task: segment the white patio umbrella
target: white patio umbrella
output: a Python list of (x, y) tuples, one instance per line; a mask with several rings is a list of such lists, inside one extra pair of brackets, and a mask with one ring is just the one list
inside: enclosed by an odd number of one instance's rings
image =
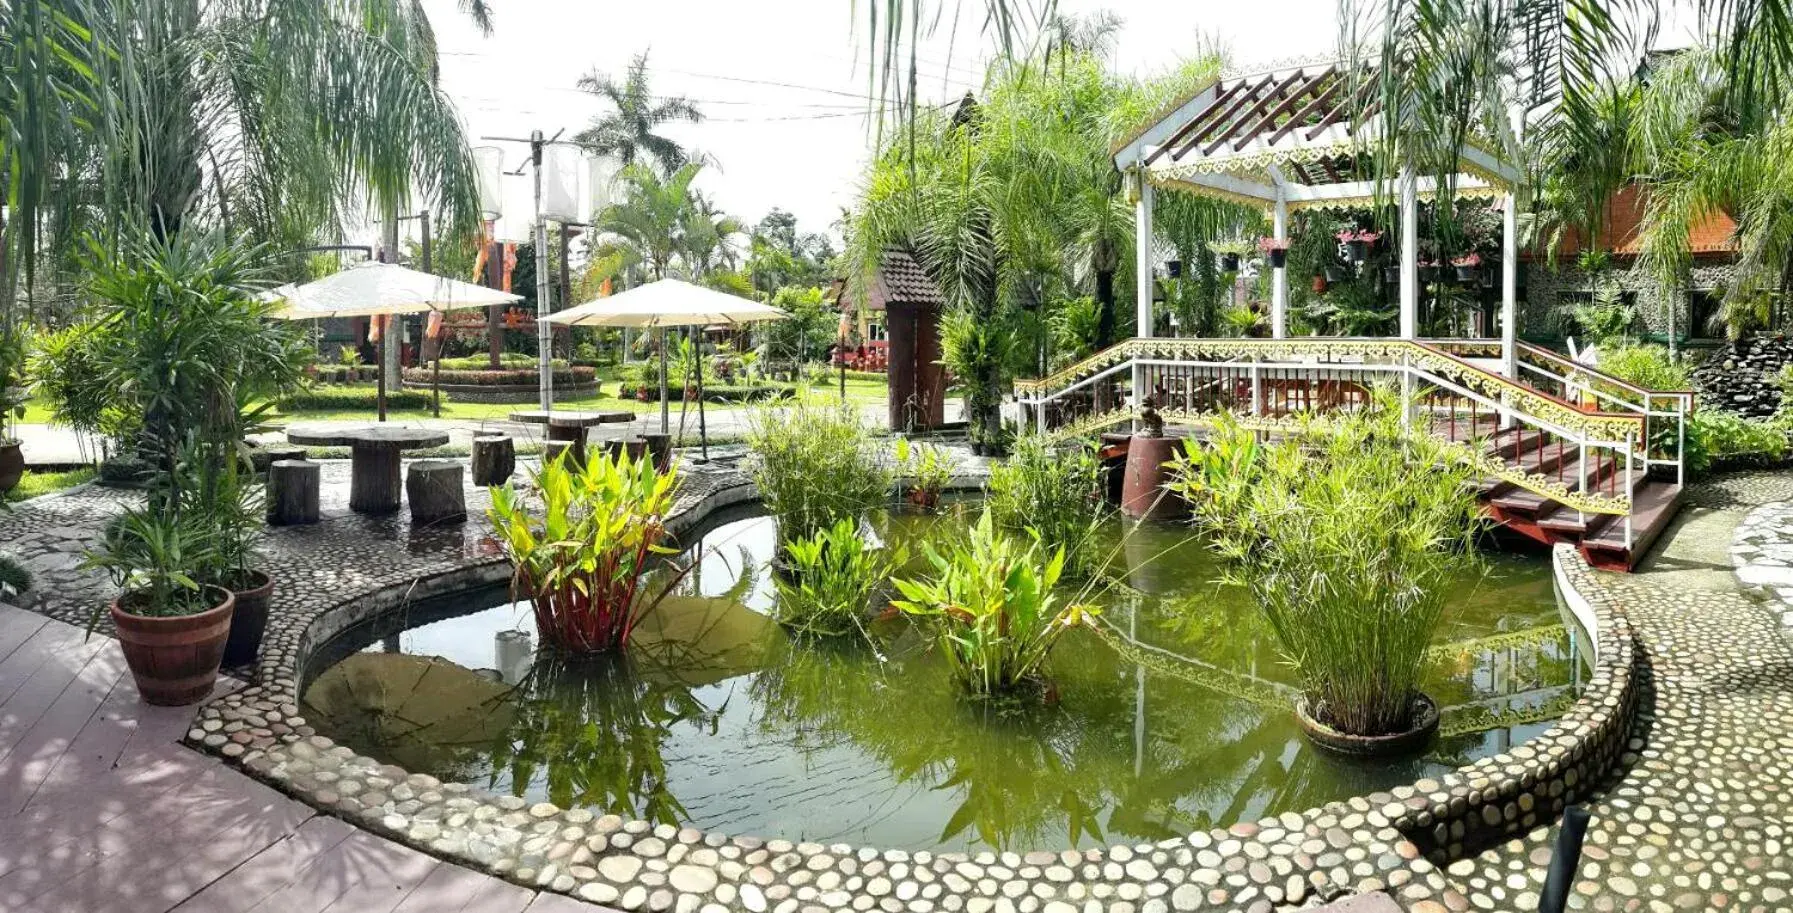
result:
[[(355, 265), (327, 277), (301, 285), (284, 285), (267, 291), (264, 297), (284, 303), (272, 316), (284, 319), (303, 320), (337, 317), (381, 317), (516, 303), (521, 297), (511, 293), (414, 270), (396, 264), (372, 261)], [(386, 419), (386, 392), (384, 371), (379, 372), (378, 415), (380, 422)], [(382, 333), (381, 347), (391, 346), (391, 332)]]
[[(544, 319), (549, 323), (565, 325), (653, 328), (658, 330), (660, 339), (662, 433), (668, 433), (667, 360), (664, 328), (739, 324), (787, 318), (789, 314), (779, 308), (675, 279), (662, 279), (609, 297), (601, 298), (550, 315)], [(700, 441), (707, 459), (707, 439), (702, 392), (701, 365), (697, 377), (699, 396)]]

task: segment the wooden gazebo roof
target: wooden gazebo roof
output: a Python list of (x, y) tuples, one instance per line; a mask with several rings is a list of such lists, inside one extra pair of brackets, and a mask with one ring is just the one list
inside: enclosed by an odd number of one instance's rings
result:
[[(1372, 71), (1352, 72), (1335, 62), (1282, 68), (1223, 78), (1172, 108), (1115, 150), (1115, 164), (1124, 170), (1141, 167), (1152, 184), (1258, 205), (1270, 205), (1281, 195), (1289, 208), (1360, 206), (1376, 198), (1376, 188), (1365, 162), (1383, 122)], [(1515, 170), (1474, 143), (1460, 149), (1460, 172), (1455, 188), (1457, 196), (1494, 196), (1517, 178)], [(1431, 178), (1417, 178), (1420, 197), (1437, 194)]]

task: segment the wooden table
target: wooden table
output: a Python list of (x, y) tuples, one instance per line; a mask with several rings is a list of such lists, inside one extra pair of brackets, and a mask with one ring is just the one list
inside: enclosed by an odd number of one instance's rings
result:
[(450, 441), (448, 432), (406, 427), (377, 426), (336, 430), (289, 429), (286, 434), (290, 443), (304, 446), (347, 447), (351, 450), (352, 468), (350, 507), (358, 513), (389, 513), (398, 510), (402, 502), (403, 483), (400, 455), (402, 451), (444, 446)]

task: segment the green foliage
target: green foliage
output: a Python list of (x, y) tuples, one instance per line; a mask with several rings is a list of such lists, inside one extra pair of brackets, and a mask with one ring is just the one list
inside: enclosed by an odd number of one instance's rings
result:
[[(445, 371), (492, 371), (488, 354), (481, 354), (441, 359), (441, 368)], [(536, 356), (515, 352), (501, 352), (499, 360), (499, 368), (510, 370), (539, 370), (539, 362)], [(566, 359), (552, 358), (551, 366), (558, 369), (567, 369)]]
[(1009, 458), (991, 463), (986, 488), (986, 510), (999, 530), (1012, 535), (1034, 535), (1047, 548), (1063, 553), (1066, 572), (1076, 578), (1095, 574), (1100, 557), (1099, 517), (1103, 507), (1099, 490), (1100, 464), (1087, 444), (1063, 452), (1038, 435), (1019, 436)]
[[(285, 413), (350, 410), (371, 411), (377, 410), (378, 390), (362, 386), (316, 386), (282, 395), (277, 402), (278, 408)], [(422, 411), (431, 408), (431, 396), (428, 390), (401, 389), (387, 391), (388, 409), (396, 411)]]
[(1067, 630), (1082, 623), (1095, 609), (1079, 605), (1061, 606), (1054, 592), (1065, 560), (1062, 550), (1048, 552), (1037, 539), (1029, 541), (1003, 534), (986, 511), (966, 539), (953, 541), (942, 552), (929, 542), (922, 547), (934, 574), (926, 579), (895, 578), (894, 583), (904, 598), (893, 603), (907, 614), (927, 619), (935, 625), (937, 643), (958, 682), (973, 695), (998, 696), (1037, 678), (1055, 642)]
[(958, 463), (956, 456), (946, 448), (930, 443), (914, 443), (906, 438), (897, 438), (895, 455), (901, 475), (909, 480), (911, 500), (923, 506), (932, 506), (952, 479)]
[(1610, 278), (1595, 276), (1588, 303), (1573, 306), (1571, 311), (1575, 321), (1588, 341), (1600, 345), (1616, 340), (1628, 339), (1632, 327), (1636, 319), (1636, 308), (1622, 303), (1620, 283)]
[(1779, 416), (1768, 422), (1747, 419), (1729, 412), (1713, 409), (1698, 409), (1687, 418), (1685, 457), (1689, 470), (1698, 473), (1717, 468), (1776, 465), (1786, 461), (1789, 451), (1789, 429), (1785, 419)]
[(1598, 370), (1604, 373), (1651, 391), (1683, 391), (1693, 388), (1688, 365), (1671, 357), (1665, 347), (1647, 344), (1630, 344), (1599, 352)]
[(1230, 560), (1229, 578), (1248, 586), (1298, 676), (1308, 708), (1317, 719), (1345, 733), (1372, 735), (1403, 730), (1448, 593), (1479, 562), (1471, 543), (1479, 521), (1470, 468), (1451, 459), (1432, 438), (1403, 436), (1396, 396), (1383, 389), (1369, 411), (1337, 417), (1312, 417), (1282, 441), (1260, 445), (1252, 432), (1235, 424), (1216, 427), (1212, 454), (1189, 453), (1181, 487), (1190, 493), (1205, 525), (1219, 531), (1215, 546)]
[(57, 423), (86, 433), (99, 435), (118, 442), (134, 439), (141, 425), (141, 415), (117, 391), (95, 382), (105, 353), (115, 350), (112, 328), (95, 322), (75, 324), (60, 330), (37, 335), (28, 364), (28, 373), (34, 382), (33, 391), (51, 410)]
[(581, 466), (569, 466), (565, 458), (548, 460), (532, 477), (535, 500), (519, 492), (511, 481), (493, 491), (489, 514), (495, 535), (514, 564), (513, 591), (530, 600), (543, 639), (577, 654), (621, 650), (640, 616), (653, 605), (639, 590), (653, 556), (671, 552), (660, 545), (666, 534), (664, 523), (676, 496), (679, 479), (676, 470), (658, 474), (651, 460), (631, 461), (626, 454), (602, 456), (590, 454)]
[(892, 472), (877, 441), (857, 408), (845, 403), (821, 401), (801, 394), (792, 403), (759, 407), (748, 414), (748, 444), (754, 454), (751, 473), (763, 504), (778, 521), (779, 536), (785, 543), (808, 538), (844, 519), (861, 520), (869, 509), (888, 500), (893, 484)]
[[(215, 604), (202, 587), (197, 570), (214, 566), (217, 536), (184, 514), (172, 500), (164, 504), (129, 509), (106, 528), (97, 546), (87, 554), (84, 567), (106, 571), (116, 585), (125, 591), (120, 597), (120, 607), (134, 614), (149, 616), (175, 616), (195, 614), (211, 609)], [(101, 608), (96, 606), (93, 622), (99, 621)]]
[(791, 315), (786, 319), (766, 323), (763, 332), (769, 358), (799, 362), (819, 359), (836, 339), (839, 316), (825, 305), (823, 290), (819, 287), (803, 287), (785, 286), (777, 289), (769, 303)]
[(20, 501), (68, 489), (94, 479), (97, 471), (89, 467), (63, 472), (42, 472), (27, 470), (22, 477), (19, 485), (5, 495), (6, 501)]
[(32, 576), (21, 562), (9, 555), (0, 555), (0, 597), (16, 597), (32, 589)]
[(1052, 310), (1049, 320), (1054, 349), (1059, 364), (1069, 364), (1093, 354), (1097, 349), (1101, 311), (1094, 297), (1085, 296), (1062, 301)]
[(869, 544), (855, 519), (842, 518), (829, 527), (818, 531), (812, 536), (786, 542), (784, 551), (789, 567), (774, 579), (778, 594), (775, 617), (782, 624), (798, 632), (835, 637), (861, 628), (872, 598), (895, 569), (906, 563), (907, 554)]

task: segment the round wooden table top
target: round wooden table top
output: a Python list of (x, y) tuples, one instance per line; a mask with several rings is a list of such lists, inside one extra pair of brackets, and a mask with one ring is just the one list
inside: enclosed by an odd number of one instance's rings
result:
[(531, 424), (545, 424), (554, 426), (587, 428), (605, 424), (623, 423), (635, 421), (635, 413), (624, 411), (614, 411), (600, 412), (527, 410), (512, 412), (509, 417), (512, 422)]
[(396, 450), (406, 450), (445, 446), (451, 441), (448, 432), (413, 427), (393, 426), (373, 426), (341, 429), (317, 429), (291, 428), (286, 433), (289, 442), (297, 445), (330, 447), (345, 446), (353, 448), (388, 448)]

